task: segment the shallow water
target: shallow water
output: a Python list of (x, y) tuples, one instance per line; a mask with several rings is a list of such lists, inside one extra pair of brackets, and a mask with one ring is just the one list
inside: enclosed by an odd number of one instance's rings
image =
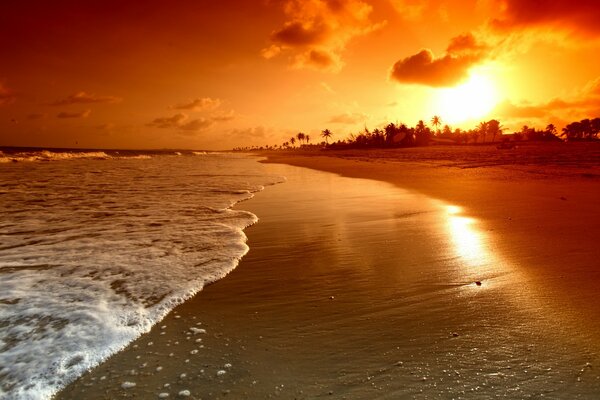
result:
[[(243, 206), (262, 219), (248, 230), (250, 252), (233, 274), (206, 289), (164, 321), (164, 329), (158, 328), (62, 393), (63, 399), (133, 396), (149, 398), (165, 392), (174, 397), (184, 389), (197, 398), (322, 398), (356, 399), (437, 398), (593, 398), (600, 388), (596, 347), (586, 342), (564, 316), (546, 305), (543, 297), (550, 295), (527, 278), (527, 262), (508, 261), (501, 252), (502, 242), (462, 208), (380, 182), (349, 178), (287, 166), (268, 165), (269, 173), (287, 176), (288, 181), (259, 194)], [(136, 382), (136, 388), (122, 389), (123, 381)], [(192, 328), (201, 326), (205, 333), (198, 336)]]
[(231, 271), (248, 249), (243, 229), (257, 221), (255, 214), (230, 208), (233, 204), (250, 198), (265, 186), (281, 181), (280, 177), (268, 175), (257, 161), (240, 156), (217, 154), (158, 155), (154, 154), (109, 154), (102, 152), (58, 153), (45, 151), (6, 155), (14, 162), (0, 164), (0, 360), (0, 399), (44, 399), (148, 330), (174, 307), (200, 290), (207, 284), (223, 277)]

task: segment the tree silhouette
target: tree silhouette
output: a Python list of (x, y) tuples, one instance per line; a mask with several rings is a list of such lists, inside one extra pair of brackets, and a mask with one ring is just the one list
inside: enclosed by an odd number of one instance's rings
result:
[(557, 131), (556, 127), (551, 123), (546, 126), (546, 132), (552, 135), (556, 135)]
[(478, 130), (480, 135), (482, 136), (482, 142), (484, 142), (485, 144), (488, 128), (487, 122), (481, 122), (478, 126)]
[(492, 142), (495, 142), (495, 139), (497, 135), (501, 135), (502, 133), (503, 128), (500, 126), (500, 122), (494, 119), (492, 119), (486, 123), (486, 133), (488, 133), (492, 135)]
[(305, 136), (305, 140), (307, 144), (310, 142), (310, 137), (307, 133)]
[(328, 143), (328, 139), (333, 135), (331, 131), (328, 129), (326, 129), (322, 131), (321, 136), (325, 138), (327, 145)]
[(291, 137), (290, 140), (289, 140), (292, 146), (293, 148), (296, 141), (296, 138), (295, 137)]
[(439, 128), (441, 125), (441, 117), (437, 115), (434, 115), (431, 120), (431, 123), (434, 128), (436, 128), (438, 134), (440, 133), (440, 129)]
[(299, 143), (301, 144), (302, 142), (305, 138), (305, 134), (301, 132), (297, 134), (296, 137)]

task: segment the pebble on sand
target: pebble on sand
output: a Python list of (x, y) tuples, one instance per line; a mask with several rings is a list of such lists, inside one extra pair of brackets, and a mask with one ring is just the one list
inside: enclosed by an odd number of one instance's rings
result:
[(165, 392), (163, 392), (159, 394), (158, 397), (161, 398), (165, 398), (169, 397), (169, 393)]
[(221, 376), (226, 374), (226, 371), (224, 370), (220, 370), (218, 371), (217, 372), (217, 376)]
[(177, 394), (181, 397), (189, 397), (190, 395), (191, 394), (189, 390), (182, 390)]
[(126, 381), (122, 383), (121, 387), (124, 389), (128, 389), (132, 388), (136, 386), (136, 383), (127, 381)]

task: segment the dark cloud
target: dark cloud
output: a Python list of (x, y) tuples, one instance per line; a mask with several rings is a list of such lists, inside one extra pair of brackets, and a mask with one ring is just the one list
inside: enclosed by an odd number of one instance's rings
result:
[(449, 54), (457, 55), (464, 54), (469, 54), (480, 53), (488, 50), (488, 46), (484, 44), (479, 42), (472, 33), (469, 32), (464, 34), (457, 36), (451, 39), (446, 51)]
[(444, 56), (436, 58), (430, 49), (423, 49), (418, 53), (400, 60), (393, 65), (390, 74), (391, 79), (401, 83), (425, 85), (435, 87), (442, 87), (453, 86), (466, 79), (471, 68), (488, 57), (488, 46), (479, 42), (470, 32), (451, 39)]
[(308, 66), (324, 70), (331, 69), (335, 69), (341, 66), (341, 61), (335, 54), (325, 51), (312, 49), (298, 56), (296, 60), (296, 66), (303, 67)]
[(61, 112), (56, 115), (57, 118), (62, 119), (69, 119), (84, 118), (88, 118), (91, 113), (91, 109), (90, 111), (89, 109), (81, 112)]
[(274, 31), (270, 34), (270, 39), (273, 44), (261, 51), (263, 57), (270, 59), (286, 52), (290, 53), (293, 66), (300, 68), (309, 68), (322, 70), (337, 71), (342, 67), (341, 55), (347, 43), (356, 37), (367, 34), (383, 26), (385, 22), (373, 23), (370, 18), (372, 6), (364, 0), (285, 0), (277, 2), (284, 10), (287, 20), (281, 28)]
[(308, 24), (306, 25), (298, 21), (286, 23), (282, 29), (276, 31), (271, 34), (271, 40), (278, 44), (289, 46), (307, 46), (322, 43), (327, 36), (328, 32), (327, 26), (321, 23), (315, 24)]
[(436, 87), (453, 86), (467, 78), (469, 69), (481, 61), (481, 57), (470, 55), (456, 56), (448, 54), (443, 57), (436, 59), (430, 50), (425, 49), (414, 55), (401, 60), (395, 63), (391, 71), (391, 78), (401, 83), (416, 84), (426, 85)]
[(193, 119), (189, 119), (188, 115), (181, 113), (176, 114), (170, 117), (162, 117), (154, 119), (153, 121), (147, 124), (147, 126), (163, 129), (173, 129), (186, 132), (199, 132), (208, 129), (216, 123), (229, 121), (234, 118), (234, 114), (232, 110), (230, 113), (208, 117), (207, 118), (203, 117)]
[(121, 101), (122, 99), (118, 97), (112, 96), (99, 96), (94, 94), (90, 94), (83, 91), (80, 91), (65, 98), (51, 103), (51, 105), (59, 106), (77, 104), (107, 103), (116, 103)]
[(347, 113), (339, 114), (334, 116), (329, 119), (328, 123), (343, 124), (349, 124), (364, 123), (369, 117), (365, 114), (361, 113), (357, 113), (345, 112)]
[(182, 113), (178, 113), (170, 117), (160, 117), (155, 119), (146, 126), (159, 128), (161, 129), (176, 128), (180, 127), (182, 123), (188, 119), (187, 115)]
[(174, 106), (169, 107), (176, 110), (201, 111), (214, 110), (221, 105), (221, 99), (211, 99), (213, 98), (197, 98), (185, 103), (178, 104)]
[(506, 0), (502, 2), (503, 8), (503, 13), (501, 17), (492, 21), (494, 27), (501, 29), (524, 28), (532, 26), (542, 26), (546, 25), (566, 27), (578, 31), (589, 33), (596, 35), (600, 34), (600, 3), (596, 0), (581, 0), (577, 1), (567, 0)]

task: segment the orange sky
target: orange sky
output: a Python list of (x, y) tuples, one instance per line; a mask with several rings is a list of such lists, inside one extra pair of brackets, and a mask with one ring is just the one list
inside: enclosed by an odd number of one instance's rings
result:
[(3, 3), (0, 14), (0, 145), (121, 148), (166, 148), (226, 149), (238, 146), (279, 144), (301, 130), (316, 140), (321, 130), (330, 128), (336, 140), (367, 127), (376, 128), (387, 122), (403, 122), (410, 125), (438, 114), (453, 127), (470, 128), (485, 119), (498, 118), (510, 132), (525, 124), (542, 128), (552, 122), (560, 128), (568, 121), (600, 116), (600, 8), (595, 0), (471, 0), (328, 0), (180, 1), (66, 0), (46, 1), (22, 0)]

